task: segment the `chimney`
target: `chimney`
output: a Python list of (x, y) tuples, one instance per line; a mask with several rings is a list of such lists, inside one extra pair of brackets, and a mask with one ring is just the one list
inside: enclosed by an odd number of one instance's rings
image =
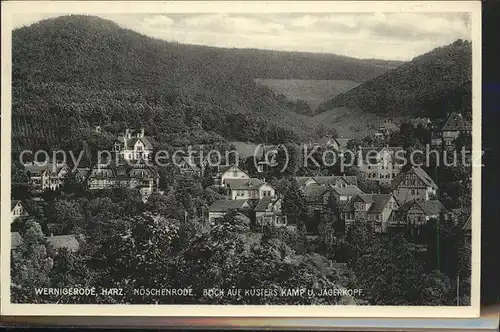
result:
[(140, 132), (140, 138), (144, 137), (145, 133), (144, 127), (141, 127)]

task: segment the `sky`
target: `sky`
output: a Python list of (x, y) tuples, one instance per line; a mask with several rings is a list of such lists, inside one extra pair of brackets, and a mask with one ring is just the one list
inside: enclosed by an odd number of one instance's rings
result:
[[(471, 41), (470, 14), (464, 13), (400, 13), (301, 13), (229, 14), (225, 13), (207, 14), (93, 14), (113, 21), (121, 26), (151, 37), (188, 44), (192, 44), (234, 48), (253, 48), (277, 50), (331, 53), (365, 59), (401, 60), (407, 61), (436, 47), (449, 44), (459, 38)], [(14, 28), (32, 24), (42, 19), (60, 16), (60, 14), (18, 14), (13, 17)]]

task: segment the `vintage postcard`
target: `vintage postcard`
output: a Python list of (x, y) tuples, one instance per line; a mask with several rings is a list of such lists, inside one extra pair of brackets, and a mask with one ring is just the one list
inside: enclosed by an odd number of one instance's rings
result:
[(481, 9), (480, 1), (286, 2), (118, 2), (11, 1), (2, 3), (1, 272), (1, 311), (3, 315), (102, 315), (279, 317), (479, 317), (481, 193), (481, 107), (480, 103)]

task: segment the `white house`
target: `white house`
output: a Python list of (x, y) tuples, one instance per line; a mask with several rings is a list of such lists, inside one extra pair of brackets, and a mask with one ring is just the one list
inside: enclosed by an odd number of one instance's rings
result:
[(258, 203), (254, 210), (256, 219), (256, 224), (263, 226), (270, 225), (277, 227), (283, 227), (287, 226), (287, 217), (283, 215), (281, 210), (282, 198), (264, 197)]
[(119, 155), (120, 159), (125, 160), (137, 160), (142, 159), (146, 160), (151, 158), (153, 153), (153, 147), (151, 143), (147, 137), (145, 137), (144, 128), (142, 128), (139, 130), (131, 130), (127, 128), (123, 133), (119, 135), (115, 143), (114, 148), (115, 152)]
[(214, 180), (215, 184), (225, 188), (226, 184), (226, 180), (240, 179), (246, 179), (246, 180), (250, 179), (250, 176), (244, 171), (239, 167), (235, 165), (230, 165), (228, 166), (221, 166), (220, 165), (218, 174), (216, 175)]
[(276, 193), (275, 189), (269, 184), (264, 181), (257, 178), (251, 178), (247, 179), (225, 179), (225, 188), (227, 188), (227, 194), (228, 198), (232, 200), (241, 199), (260, 199), (264, 197), (275, 197)]
[(36, 188), (44, 190), (49, 189), (53, 190), (57, 189), (62, 185), (64, 180), (69, 172), (69, 167), (65, 163), (59, 162), (36, 162), (35, 161), (28, 163), (24, 164), (24, 169), (26, 173), (30, 180), (30, 184)]
[(215, 223), (219, 219), (223, 218), (230, 210), (234, 210), (238, 212), (243, 212), (247, 211), (251, 209), (251, 207), (248, 201), (244, 199), (238, 200), (219, 200), (213, 203), (208, 209), (209, 215), (208, 214), (209, 223)]
[(19, 200), (12, 200), (11, 203), (11, 223), (18, 219), (18, 218), (30, 216), (30, 215), (24, 204)]
[(367, 174), (368, 179), (376, 181), (380, 183), (390, 183), (401, 171), (404, 161), (404, 149), (401, 147), (359, 147), (356, 155), (358, 168), (363, 172)]

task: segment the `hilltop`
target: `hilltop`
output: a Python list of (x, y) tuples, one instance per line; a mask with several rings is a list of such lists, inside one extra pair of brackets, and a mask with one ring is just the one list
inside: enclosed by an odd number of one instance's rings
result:
[(437, 48), (425, 54), (419, 56), (393, 70), (389, 71), (329, 100), (318, 107), (317, 113), (334, 112), (338, 108), (346, 107), (350, 109), (357, 109), (384, 117), (413, 116), (426, 116), (432, 118), (444, 118), (447, 112), (456, 111), (467, 113), (471, 113), (472, 52), (471, 42), (458, 40), (452, 44)]
[(98, 124), (113, 133), (126, 126), (136, 127), (142, 124), (156, 140), (169, 143), (173, 140), (204, 142), (230, 140), (268, 142), (298, 140), (314, 135), (317, 124), (315, 120), (295, 113), (268, 88), (260, 86), (252, 80), (257, 77), (314, 79), (327, 78), (366, 80), (392, 68), (395, 63), (378, 60), (362, 60), (332, 55), (256, 50), (241, 50), (179, 44), (151, 38), (121, 27), (111, 21), (91, 16), (70, 15), (46, 20), (13, 31), (12, 87), (13, 91), (13, 148), (70, 148), (82, 141), (89, 129)]

